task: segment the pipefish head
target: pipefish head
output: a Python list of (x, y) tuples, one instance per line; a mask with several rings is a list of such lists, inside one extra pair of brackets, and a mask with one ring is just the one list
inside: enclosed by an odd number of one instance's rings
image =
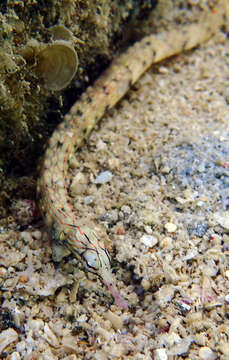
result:
[(118, 305), (123, 308), (127, 308), (128, 306), (126, 302), (124, 301), (116, 288), (114, 279), (112, 273), (110, 256), (107, 250), (104, 246), (103, 242), (99, 241), (98, 237), (94, 231), (86, 226), (77, 227), (77, 242), (79, 242), (81, 246), (81, 250), (77, 253), (80, 254), (81, 260), (86, 270), (95, 274), (96, 274), (107, 287), (111, 293), (115, 300)]

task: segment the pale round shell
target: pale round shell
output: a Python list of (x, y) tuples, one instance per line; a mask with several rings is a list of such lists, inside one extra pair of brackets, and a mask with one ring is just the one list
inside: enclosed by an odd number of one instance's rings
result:
[(68, 86), (71, 81), (75, 75), (78, 67), (78, 56), (75, 50), (69, 42), (64, 40), (60, 40), (46, 45), (39, 51), (38, 56), (38, 65), (37, 69), (39, 74), (43, 79), (44, 85), (47, 89), (57, 91), (63, 89)]

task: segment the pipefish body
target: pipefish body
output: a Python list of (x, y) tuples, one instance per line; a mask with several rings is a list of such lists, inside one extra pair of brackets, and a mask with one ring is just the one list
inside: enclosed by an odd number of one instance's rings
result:
[(57, 127), (50, 139), (47, 147), (37, 188), (40, 208), (44, 216), (45, 221), (49, 228), (54, 242), (62, 245), (72, 252), (83, 264), (85, 269), (99, 276), (102, 281), (107, 287), (120, 307), (127, 308), (127, 303), (123, 300), (116, 287), (111, 271), (110, 257), (104, 245), (103, 240), (98, 238), (95, 231), (87, 225), (80, 226), (71, 205), (67, 188), (66, 179), (70, 156), (82, 143), (88, 136), (96, 124), (107, 110), (111, 108), (124, 96), (130, 87), (151, 65), (171, 56), (192, 48), (209, 39), (224, 22), (224, 2), (222, 1), (214, 11), (205, 13), (198, 23), (187, 25), (162, 34), (146, 36), (141, 41), (136, 43), (125, 52), (115, 59), (104, 73), (82, 96), (72, 107), (69, 113), (64, 117), (64, 121)]

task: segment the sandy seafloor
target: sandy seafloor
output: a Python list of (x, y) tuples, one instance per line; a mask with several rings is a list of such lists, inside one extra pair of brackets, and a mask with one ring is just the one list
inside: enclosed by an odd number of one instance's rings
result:
[[(121, 310), (98, 279), (92, 276), (86, 278), (83, 271), (78, 269), (76, 259), (70, 256), (57, 265), (52, 261), (50, 243), (41, 222), (27, 228), (23, 232), (1, 228), (0, 239), (1, 331), (0, 336), (0, 358), (13, 360), (24, 359), (76, 360), (81, 359), (137, 359), (191, 359), (229, 359), (229, 211), (229, 40), (221, 32), (202, 47), (167, 60), (151, 68), (110, 114), (105, 116), (97, 129), (93, 132), (87, 145), (72, 158), (69, 179), (73, 205), (80, 218), (92, 224), (103, 238), (107, 239), (112, 255), (114, 271), (121, 294), (129, 304), (128, 310)], [(100, 185), (98, 175), (108, 170), (108, 181)]]

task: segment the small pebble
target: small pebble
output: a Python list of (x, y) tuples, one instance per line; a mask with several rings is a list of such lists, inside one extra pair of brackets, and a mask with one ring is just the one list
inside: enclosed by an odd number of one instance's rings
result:
[(77, 318), (77, 322), (82, 323), (87, 322), (89, 320), (87, 315), (85, 314), (83, 314)]
[(184, 301), (180, 300), (182, 301), (177, 301), (176, 304), (180, 309), (183, 313), (189, 312), (191, 310), (191, 306)]
[(202, 347), (199, 351), (199, 356), (201, 360), (215, 360), (216, 358), (216, 356), (214, 352), (208, 347)]
[(41, 319), (32, 319), (30, 322), (30, 328), (34, 331), (32, 332), (37, 332), (41, 329), (43, 329), (44, 325), (44, 321)]
[(169, 222), (165, 224), (165, 229), (170, 233), (175, 232), (177, 228), (178, 227), (174, 224)]
[(77, 168), (79, 164), (79, 163), (75, 157), (76, 156), (71, 156), (69, 160), (69, 167), (73, 169)]
[(42, 235), (41, 231), (37, 230), (33, 232), (32, 235), (36, 240), (40, 240), (42, 236)]
[(224, 359), (229, 359), (229, 344), (227, 343), (225, 343), (221, 345), (220, 344), (219, 349), (225, 357)]
[(160, 245), (162, 248), (167, 247), (168, 249), (173, 247), (173, 239), (170, 237), (166, 237), (160, 241)]
[(145, 246), (150, 247), (150, 248), (155, 246), (158, 242), (157, 238), (151, 235), (144, 234), (140, 239), (140, 240)]
[(150, 286), (151, 286), (151, 282), (143, 278), (141, 282), (141, 284), (143, 288), (145, 291), (149, 290)]
[(203, 333), (198, 333), (194, 336), (195, 342), (197, 345), (204, 346), (206, 344), (207, 340), (206, 334), (202, 332)]
[(187, 254), (184, 258), (185, 261), (190, 260), (194, 258), (198, 255), (198, 250), (196, 249), (189, 249)]
[(125, 348), (124, 344), (120, 343), (116, 344), (115, 344), (111, 347), (110, 356), (111, 354), (110, 358), (123, 358), (123, 357), (125, 353)]
[(63, 358), (63, 360), (77, 360), (80, 358), (77, 358), (75, 354), (72, 354), (68, 356)]
[(152, 234), (152, 230), (151, 226), (147, 225), (144, 227), (145, 232), (148, 234)]
[(218, 213), (214, 214), (215, 221), (216, 220), (219, 224), (219, 225), (223, 227), (224, 229), (229, 230), (229, 216), (228, 212), (223, 212), (225, 213)]
[(131, 213), (131, 208), (129, 207), (130, 206), (124, 205), (121, 207), (121, 211), (125, 214), (130, 215)]
[(21, 356), (20, 356), (19, 352), (13, 352), (10, 357), (9, 359), (12, 360), (21, 360)]
[(117, 169), (119, 168), (120, 164), (120, 160), (117, 158), (112, 158), (108, 160), (108, 164), (110, 169), (112, 170), (116, 168)]
[(226, 278), (229, 280), (229, 271), (228, 269), (225, 273)]
[(116, 234), (119, 235), (124, 235), (125, 233), (125, 229), (122, 223), (119, 223), (116, 227)]
[(25, 350), (27, 346), (26, 342), (24, 340), (19, 342), (16, 344), (16, 349), (19, 353), (23, 353)]
[(93, 204), (94, 200), (94, 197), (92, 196), (86, 196), (84, 199), (84, 203), (87, 205)]
[(3, 267), (1, 267), (0, 270), (0, 277), (2, 277), (7, 274), (7, 269), (6, 269)]
[(168, 68), (164, 66), (160, 66), (159, 68), (159, 72), (162, 74), (167, 74), (168, 72)]
[(28, 282), (29, 278), (28, 276), (22, 275), (20, 276), (19, 277), (19, 282), (24, 283)]
[(208, 229), (208, 224), (200, 221), (197, 222), (197, 223), (193, 225), (189, 225), (188, 227), (188, 231), (190, 235), (198, 236), (198, 237), (202, 238), (207, 231)]
[(102, 139), (99, 139), (96, 145), (97, 149), (97, 150), (101, 150), (104, 151), (106, 149), (107, 145)]
[(151, 211), (153, 210), (144, 209), (146, 210), (142, 211), (140, 217), (141, 217), (144, 224), (149, 225), (153, 225), (159, 222), (158, 215), (155, 213)]
[(196, 205), (199, 207), (202, 207), (205, 203), (204, 202), (200, 200), (201, 201), (198, 201)]
[(167, 360), (168, 358), (166, 351), (166, 349), (162, 348), (158, 349), (157, 348), (154, 352), (154, 360)]
[(71, 193), (74, 195), (79, 195), (83, 193), (84, 193), (85, 189), (86, 189), (86, 185), (87, 181), (85, 175), (83, 173), (79, 172), (78, 172), (75, 177), (74, 177), (70, 187)]
[(56, 336), (50, 328), (47, 323), (44, 326), (44, 334), (43, 336), (44, 338), (52, 347), (57, 348), (59, 346), (59, 342)]
[(175, 356), (187, 354), (193, 341), (193, 340), (192, 336), (188, 336), (183, 339), (178, 339), (179, 334), (173, 333), (168, 336), (173, 335), (175, 336), (170, 338), (174, 340), (174, 343), (170, 350), (169, 351), (169, 355)]
[(113, 176), (111, 172), (109, 171), (105, 171), (101, 173), (96, 177), (96, 179), (94, 181), (95, 184), (104, 184), (108, 182), (112, 179)]
[(112, 325), (114, 329), (119, 330), (117, 329), (122, 329), (123, 327), (123, 323), (122, 318), (109, 310), (105, 313), (104, 312), (104, 317), (111, 322)]
[(62, 345), (61, 345), (63, 350), (65, 351), (66, 349), (69, 353), (69, 351), (74, 352), (75, 352), (78, 347), (78, 345), (77, 341), (75, 337), (70, 335), (65, 335), (67, 336), (63, 336), (62, 341)]
[(26, 231), (22, 231), (24, 232), (21, 232), (20, 236), (22, 240), (24, 240), (26, 244), (29, 243), (33, 242), (33, 239), (31, 233)]

